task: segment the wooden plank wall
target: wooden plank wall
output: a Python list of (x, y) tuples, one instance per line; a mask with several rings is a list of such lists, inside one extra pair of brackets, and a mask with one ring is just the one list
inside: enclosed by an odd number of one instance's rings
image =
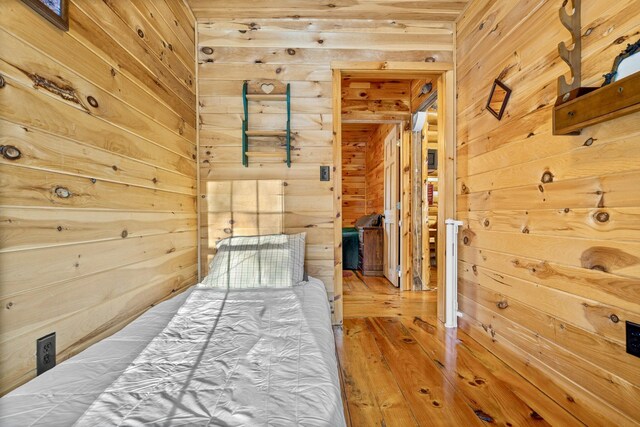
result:
[[(557, 78), (570, 72), (558, 55), (557, 43), (570, 43), (570, 36), (557, 17), (561, 2), (479, 0), (472, 3), (459, 22), (457, 36), (458, 121), (457, 214), (466, 224), (461, 234), (459, 273), (459, 303), (464, 315), (460, 326), (587, 425), (635, 425), (640, 422), (640, 359), (625, 353), (625, 320), (640, 323), (640, 145), (639, 113), (585, 129), (580, 136), (552, 136), (552, 108), (557, 96)], [(628, 43), (636, 41), (640, 32), (640, 0), (606, 1), (582, 0), (582, 86), (600, 86), (615, 57)], [(513, 91), (502, 121), (498, 121), (484, 109), (493, 80), (499, 76)]]
[(375, 213), (384, 214), (384, 143), (385, 139), (394, 128), (394, 124), (378, 124), (367, 144), (366, 157), (366, 182), (367, 186), (366, 199), (366, 203), (367, 213)]
[(376, 126), (371, 124), (343, 124), (342, 131), (342, 227), (353, 227), (356, 220), (363, 216), (367, 213), (366, 204), (366, 178), (367, 172), (365, 163), (365, 159), (367, 144), (372, 132)]
[[(341, 295), (341, 289), (334, 289), (334, 266), (342, 261), (334, 258), (334, 246), (340, 243), (334, 238), (333, 181), (319, 182), (319, 166), (341, 167), (333, 164), (332, 82), (331, 61), (452, 61), (453, 37), (451, 23), (396, 20), (304, 19), (215, 19), (215, 15), (198, 23), (199, 45), (199, 78), (201, 178), (201, 188), (206, 190), (208, 182), (223, 180), (266, 180), (279, 179), (284, 181), (285, 213), (285, 232), (304, 231), (308, 232), (307, 265), (308, 273), (324, 280), (331, 303)], [(247, 169), (241, 163), (242, 80), (259, 80), (270, 79), (291, 83), (292, 101), (292, 129), (294, 136), (291, 169), (282, 164), (252, 161)], [(252, 127), (279, 128), (284, 121), (282, 104), (254, 103), (251, 110)], [(212, 252), (206, 226), (201, 229), (203, 266)], [(341, 319), (341, 300), (335, 305), (334, 322)], [(200, 196), (205, 203), (208, 196), (205, 190)]]
[(411, 114), (410, 110), (411, 96), (411, 80), (375, 80), (367, 79), (345, 78), (342, 83), (342, 120), (376, 121), (409, 120)]
[(0, 86), (0, 144), (16, 146), (22, 154), (18, 160), (0, 159), (0, 305), (0, 394), (5, 392), (35, 376), (36, 339), (55, 331), (57, 335), (57, 361), (61, 361), (125, 325), (144, 310), (196, 281), (196, 214), (195, 43), (194, 18), (181, 0), (145, 2), (89, 2), (72, 0), (69, 7), (70, 32), (58, 30), (20, 1), (3, 2), (0, 18), (0, 70), (5, 85)]
[(436, 22), (455, 21), (466, 4), (468, 0), (423, 1), (417, 2), (413, 0), (337, 0), (330, 3), (301, 0), (253, 0), (249, 8), (245, 2), (230, 2), (226, 0), (187, 0), (199, 21), (214, 17), (226, 19), (241, 18), (276, 18), (289, 17), (301, 20), (314, 19), (329, 19), (334, 20), (357, 19), (401, 21), (407, 19)]

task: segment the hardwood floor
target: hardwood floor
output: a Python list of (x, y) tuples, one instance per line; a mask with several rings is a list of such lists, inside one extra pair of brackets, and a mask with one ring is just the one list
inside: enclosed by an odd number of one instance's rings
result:
[(335, 329), (346, 419), (349, 426), (462, 426), (487, 425), (518, 426), (570, 426), (582, 424), (548, 397), (485, 349), (462, 331), (445, 329), (435, 318), (435, 292), (401, 292), (382, 277), (363, 277), (360, 273), (344, 272), (344, 325)]

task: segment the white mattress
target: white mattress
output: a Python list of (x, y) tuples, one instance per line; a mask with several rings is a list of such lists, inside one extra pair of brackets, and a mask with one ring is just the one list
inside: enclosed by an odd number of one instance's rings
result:
[(229, 291), (196, 286), (191, 290), (153, 308), (122, 330), (15, 390), (0, 399), (0, 426), (13, 426), (184, 425), (265, 426), (344, 426), (344, 420), (329, 308), (324, 285), (311, 277), (308, 283), (288, 289), (253, 289)]

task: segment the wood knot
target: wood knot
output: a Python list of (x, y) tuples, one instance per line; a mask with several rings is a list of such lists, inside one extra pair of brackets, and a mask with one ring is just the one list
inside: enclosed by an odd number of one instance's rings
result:
[(594, 139), (590, 137), (591, 138), (589, 138), (585, 141), (583, 145), (586, 146), (591, 146), (593, 144), (594, 140)]
[(96, 108), (99, 106), (99, 105), (96, 99), (92, 96), (88, 96), (87, 99), (87, 101), (91, 107)]
[(475, 233), (468, 228), (461, 230), (461, 233), (462, 241), (465, 245), (469, 245), (474, 237), (475, 237)]
[(137, 33), (140, 38), (144, 38), (145, 35), (142, 29), (139, 28), (137, 31)]
[(63, 229), (63, 227), (61, 226), (59, 226), (56, 228), (58, 232), (61, 232)]
[(92, 184), (94, 184), (98, 181), (94, 178), (91, 178), (90, 180)]
[(483, 223), (484, 227), (489, 227), (490, 223), (489, 219), (484, 219)]
[(507, 308), (509, 305), (507, 301), (503, 300), (502, 301), (498, 301), (496, 304), (497, 308), (502, 310)]
[(530, 229), (529, 231), (528, 227), (524, 226), (526, 227), (523, 227), (521, 231), (523, 232), (521, 233), (528, 234), (530, 233)]
[(430, 63), (436, 62), (436, 59), (434, 57), (430, 56), (425, 59), (425, 62)]
[(432, 405), (435, 407), (439, 407), (440, 405), (440, 403), (438, 401), (434, 400), (433, 402), (432, 400)]
[(122, 238), (126, 238), (128, 236), (128, 232), (126, 229), (121, 232), (121, 236)]
[(10, 309), (12, 308), (14, 304), (13, 302), (10, 302), (6, 304), (6, 309)]
[(210, 55), (214, 53), (214, 49), (208, 46), (205, 46), (201, 48), (201, 52), (207, 55)]
[(545, 171), (542, 176), (541, 178), (541, 182), (547, 184), (545, 183), (549, 183), (553, 182), (554, 175), (549, 171)]
[(114, 171), (118, 171), (118, 167), (115, 165), (113, 165), (112, 168)]
[(230, 228), (225, 228), (223, 231), (227, 234), (232, 234), (232, 229)]
[(610, 217), (609, 218), (609, 213), (604, 211), (599, 211), (594, 215), (597, 222), (604, 223), (608, 221)]
[(425, 95), (431, 92), (433, 87), (432, 83), (428, 83), (424, 85), (423, 85), (421, 89), (421, 94), (424, 95)]
[(613, 269), (620, 269), (632, 266), (636, 266), (640, 264), (640, 258), (634, 255), (616, 248), (601, 246), (596, 246), (585, 250), (581, 256), (581, 266), (584, 268), (606, 272), (609, 272)]
[(472, 268), (473, 273), (476, 275), (477, 275), (477, 266), (475, 265), (473, 265)]
[(543, 417), (539, 415), (536, 411), (532, 411), (530, 414), (530, 417), (535, 420), (543, 420)]
[(294, 55), (296, 54), (296, 50), (292, 48), (289, 48), (286, 50), (288, 54), (293, 56)]
[(57, 186), (54, 190), (55, 195), (60, 198), (66, 198), (64, 199), (71, 197), (72, 193), (67, 188), (59, 186), (58, 188)]
[(412, 344), (416, 342), (413, 339), (409, 338), (403, 338), (402, 341), (408, 344)]
[(323, 39), (319, 39), (317, 42), (319, 43), (317, 44), (323, 44), (324, 42), (324, 40)]
[(5, 86), (5, 81), (3, 76), (1, 74), (0, 77), (0, 88), (4, 88)]
[(475, 410), (474, 411), (474, 412), (479, 419), (488, 423), (494, 423), (494, 421), (495, 421), (493, 417), (483, 411), (479, 409)]
[(3, 145), (1, 146), (0, 147), (0, 153), (5, 159), (10, 160), (12, 161), (17, 160), (21, 157), (21, 151), (16, 147), (12, 145)]
[(609, 317), (612, 322), (614, 323), (618, 323), (620, 321), (619, 317), (615, 314), (611, 314)]
[(420, 388), (419, 392), (422, 394), (430, 394), (430, 390), (429, 389), (421, 388)]

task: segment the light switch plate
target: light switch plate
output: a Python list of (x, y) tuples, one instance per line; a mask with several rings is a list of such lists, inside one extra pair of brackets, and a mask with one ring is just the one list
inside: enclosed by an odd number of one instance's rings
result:
[(328, 166), (320, 166), (320, 181), (330, 181), (330, 167)]

